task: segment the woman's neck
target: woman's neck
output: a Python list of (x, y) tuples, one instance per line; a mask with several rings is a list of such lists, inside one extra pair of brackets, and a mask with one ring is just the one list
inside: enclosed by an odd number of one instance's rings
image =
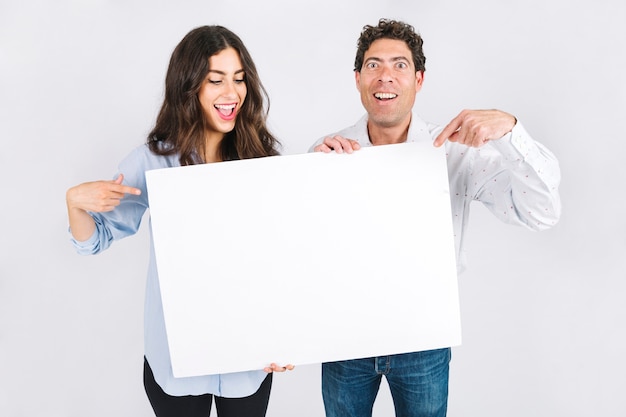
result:
[(205, 153), (204, 157), (205, 163), (222, 162), (222, 155), (220, 150), (220, 146), (224, 136), (223, 134), (217, 135), (213, 134), (213, 135), (206, 134), (205, 137)]

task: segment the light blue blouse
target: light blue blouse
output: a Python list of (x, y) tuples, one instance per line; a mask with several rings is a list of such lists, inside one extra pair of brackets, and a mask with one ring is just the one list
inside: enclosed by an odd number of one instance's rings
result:
[[(176, 396), (189, 395), (198, 395), (208, 393), (224, 397), (246, 397), (257, 391), (267, 374), (262, 370), (217, 375), (177, 378), (173, 376), (166, 334), (162, 303), (150, 224), (150, 253), (147, 277), (144, 317), (144, 340), (145, 356), (153, 371), (156, 381), (166, 393)], [(178, 155), (160, 156), (153, 154), (145, 144), (133, 150), (119, 165), (119, 170), (115, 177), (121, 172), (124, 176), (124, 184), (138, 188), (143, 192), (138, 196), (127, 195), (113, 211), (105, 213), (90, 213), (95, 220), (96, 230), (88, 240), (82, 242), (71, 239), (78, 253), (86, 255), (95, 254), (108, 248), (113, 241), (135, 234), (138, 230), (143, 216), (148, 206), (148, 195), (146, 187), (145, 172), (154, 169), (179, 166)]]

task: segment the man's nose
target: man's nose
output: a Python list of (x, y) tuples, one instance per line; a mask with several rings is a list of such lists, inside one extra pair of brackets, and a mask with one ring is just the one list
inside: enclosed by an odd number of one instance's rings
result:
[(392, 77), (391, 73), (392, 69), (390, 67), (386, 66), (382, 66), (380, 71), (379, 80), (383, 82), (387, 82), (392, 81)]

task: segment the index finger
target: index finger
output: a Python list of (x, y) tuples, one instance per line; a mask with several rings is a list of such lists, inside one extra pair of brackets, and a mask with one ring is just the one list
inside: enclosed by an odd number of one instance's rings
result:
[(460, 128), (462, 124), (461, 115), (456, 116), (440, 133), (435, 140), (433, 144), (437, 147), (441, 146), (450, 136)]
[(112, 192), (113, 191), (124, 194), (140, 195), (142, 191), (138, 188), (125, 185), (118, 184), (114, 184), (112, 188)]

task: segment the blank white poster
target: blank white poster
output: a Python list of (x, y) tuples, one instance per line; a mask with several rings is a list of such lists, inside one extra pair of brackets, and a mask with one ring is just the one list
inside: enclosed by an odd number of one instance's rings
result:
[(425, 142), (364, 148), (352, 154), (318, 153), (273, 157), (155, 170), (146, 172), (152, 226), (173, 374), (180, 377), (261, 369), (272, 362), (297, 365), (425, 350), (461, 344), (461, 331), (456, 269), (445, 151)]

